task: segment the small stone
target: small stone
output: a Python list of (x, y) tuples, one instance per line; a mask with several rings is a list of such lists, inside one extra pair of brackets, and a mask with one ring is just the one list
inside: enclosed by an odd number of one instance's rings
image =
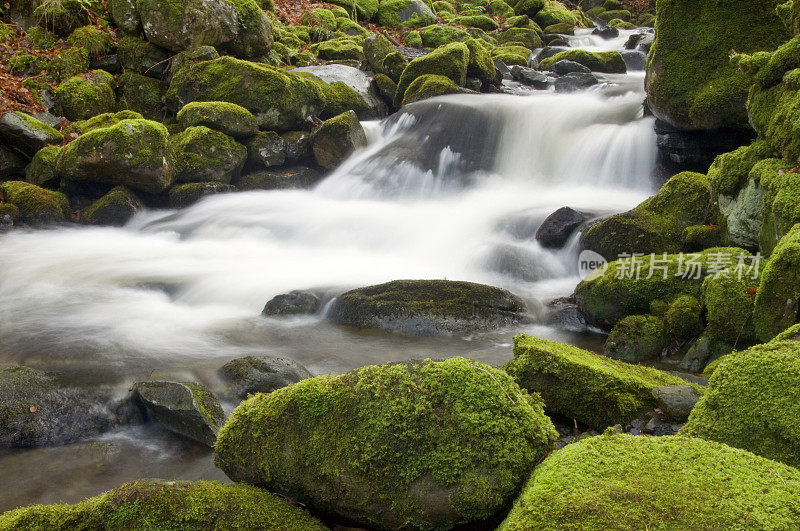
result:
[(319, 297), (315, 294), (308, 291), (295, 290), (285, 294), (277, 295), (266, 304), (262, 312), (264, 316), (310, 314), (314, 313), (319, 309), (321, 301)]
[(531, 86), (537, 89), (546, 89), (549, 87), (550, 83), (548, 76), (543, 73), (530, 68), (517, 65), (511, 67), (510, 72), (513, 79), (523, 84)]
[(683, 422), (687, 420), (695, 404), (700, 400), (701, 396), (699, 392), (691, 385), (673, 385), (654, 388), (652, 392), (657, 404), (657, 407), (670, 419), (677, 422)]

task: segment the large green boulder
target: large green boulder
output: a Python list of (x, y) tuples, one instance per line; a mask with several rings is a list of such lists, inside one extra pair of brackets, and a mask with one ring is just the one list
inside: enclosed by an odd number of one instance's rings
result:
[(221, 182), (227, 184), (237, 177), (242, 169), (247, 158), (247, 148), (237, 142), (229, 136), (203, 126), (188, 127), (183, 132), (170, 136), (168, 143), (169, 158), (177, 182)]
[(265, 394), (260, 393), (240, 404), (220, 433), (216, 446), (216, 464), (236, 481), (250, 483), (302, 502), (317, 510), (338, 515), (375, 528), (443, 529), (493, 516), (514, 498), (531, 469), (548, 451), (557, 435), (537, 396), (524, 393), (505, 372), (459, 357), (437, 362), (429, 360), (364, 367), (341, 376), (320, 376)]
[(403, 26), (416, 27), (424, 26), (435, 23), (437, 20), (436, 16), (422, 0), (384, 0), (379, 3), (376, 19), (379, 25), (394, 28), (398, 28)]
[(593, 52), (577, 50), (567, 50), (560, 52), (555, 55), (542, 60), (539, 65), (542, 70), (549, 70), (557, 62), (563, 60), (568, 60), (576, 62), (596, 72), (607, 73), (625, 73), (627, 70), (624, 59), (619, 52)]
[(113, 126), (124, 120), (135, 119), (140, 119), (144, 118), (141, 114), (133, 111), (124, 110), (114, 113), (104, 113), (85, 120), (74, 122), (64, 129), (66, 134), (73, 133), (80, 135), (88, 132), (94, 129)]
[(364, 22), (370, 22), (377, 15), (379, 8), (379, 0), (333, 0), (329, 3), (340, 7), (346, 9), (351, 16), (355, 15), (358, 20)]
[(254, 116), (246, 109), (238, 105), (226, 102), (192, 102), (183, 107), (177, 114), (178, 123), (185, 128), (196, 126), (204, 126), (236, 138), (248, 137), (254, 135), (258, 132), (258, 125)]
[(580, 21), (578, 17), (560, 2), (552, 0), (548, 0), (542, 9), (537, 12), (533, 18), (537, 24), (543, 28), (554, 24), (565, 23), (574, 26), (578, 25)]
[(166, 86), (161, 80), (139, 74), (127, 69), (119, 78), (119, 102), (118, 109), (141, 114), (145, 119), (159, 121), (165, 120), (164, 101), (163, 103)]
[(172, 184), (174, 176), (168, 161), (167, 152), (168, 132), (162, 124), (142, 119), (122, 120), (111, 127), (98, 128), (82, 135), (64, 148), (58, 166), (59, 173), (66, 179), (81, 182), (87, 181), (126, 186), (148, 193), (156, 194), (166, 189)]
[(58, 86), (54, 91), (55, 111), (72, 121), (83, 120), (103, 113), (115, 111), (116, 99), (113, 88), (114, 80), (112, 75), (102, 70), (94, 70), (88, 73), (72, 77)]
[(422, 45), (428, 48), (437, 48), (453, 42), (461, 42), (470, 38), (470, 34), (465, 30), (444, 24), (436, 24), (421, 28), (419, 31), (421, 37)]
[(795, 340), (776, 341), (755, 346), (747, 350), (723, 357), (713, 372), (705, 395), (695, 407), (680, 434), (697, 437), (719, 442), (795, 466), (800, 466), (800, 432), (796, 420), (800, 410), (800, 343)]
[(122, 186), (114, 188), (105, 195), (80, 212), (80, 216), (81, 222), (91, 225), (114, 226), (121, 226), (128, 222), (136, 213), (144, 208), (144, 206), (140, 199), (130, 190)]
[(584, 439), (555, 452), (537, 467), (499, 531), (519, 531), (537, 529), (603, 529), (607, 530), (648, 529), (793, 529), (800, 525), (800, 472), (791, 467), (716, 443), (683, 437), (638, 437), (611, 432), (601, 436)]
[(757, 338), (762, 341), (768, 341), (784, 330), (798, 321), (798, 312), (800, 308), (800, 224), (794, 226), (788, 234), (781, 239), (764, 268), (756, 294), (753, 320)]
[(74, 505), (37, 505), (16, 509), (0, 516), (0, 529), (44, 529), (62, 531), (78, 529), (102, 529), (112, 531), (132, 529), (187, 529), (310, 530), (323, 531), (327, 528), (303, 510), (266, 491), (247, 485), (223, 485), (217, 482), (199, 481), (195, 482), (147, 479), (134, 481)]
[(775, 8), (785, 0), (766, 0), (758, 2), (747, 0), (733, 0), (723, 3), (697, 2), (693, 0), (662, 0), (657, 3), (656, 37), (649, 56), (646, 80), (649, 106), (656, 116), (677, 128), (686, 130), (713, 129), (725, 127), (749, 128), (745, 106), (750, 80), (736, 70), (730, 60), (731, 50), (741, 53), (773, 50), (786, 40), (787, 34)]
[(59, 192), (54, 192), (23, 181), (7, 181), (0, 184), (0, 192), (5, 202), (14, 205), (18, 211), (18, 219), (23, 222), (34, 225), (40, 225), (68, 221), (70, 213), (69, 203), (66, 196)]
[(312, 133), (310, 140), (314, 158), (318, 165), (327, 169), (333, 169), (340, 164), (356, 150), (365, 147), (367, 143), (366, 135), (354, 111), (348, 111), (326, 121)]
[(468, 282), (443, 280), (399, 280), (383, 284), (351, 290), (338, 297), (329, 314), (330, 318), (336, 323), (360, 328), (390, 330), (408, 334), (437, 334), (446, 335), (498, 328), (526, 321), (526, 307), (524, 301), (506, 290), (490, 286)]
[(458, 93), (462, 91), (452, 80), (444, 76), (432, 74), (425, 74), (415, 79), (407, 89), (401, 105), (407, 105), (425, 99), (442, 95)]
[(428, 54), (411, 61), (403, 72), (399, 82), (394, 104), (397, 108), (401, 106), (406, 90), (416, 78), (426, 74), (434, 74), (446, 77), (459, 86), (465, 85), (470, 53), (466, 44), (458, 42), (440, 47)]
[(618, 423), (624, 425), (656, 407), (656, 401), (652, 393), (655, 388), (672, 385), (686, 385), (687, 381), (656, 369), (622, 362), (572, 346), (519, 333), (514, 339), (514, 358), (502, 367), (523, 388), (541, 395), (548, 411), (574, 419), (596, 429), (601, 429)]
[(54, 188), (59, 186), (60, 182), (60, 176), (57, 169), (58, 161), (61, 155), (62, 147), (53, 145), (43, 148), (36, 153), (31, 161), (25, 169), (25, 181), (35, 185)]
[(610, 358), (632, 363), (659, 358), (666, 347), (668, 338), (663, 320), (658, 317), (650, 315), (633, 315), (621, 319), (612, 329), (604, 344), (603, 354)]

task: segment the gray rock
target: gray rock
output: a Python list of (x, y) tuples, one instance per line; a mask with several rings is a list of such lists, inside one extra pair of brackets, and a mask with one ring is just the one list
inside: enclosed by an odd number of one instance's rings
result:
[(81, 222), (91, 225), (114, 226), (121, 226), (128, 222), (136, 213), (144, 208), (144, 206), (140, 199), (130, 190), (121, 186), (115, 188), (81, 212)]
[(546, 325), (567, 331), (580, 333), (588, 331), (588, 327), (585, 318), (578, 308), (576, 304), (571, 304), (562, 306), (549, 315)]
[(564, 59), (553, 64), (552, 71), (556, 74), (560, 76), (566, 75), (572, 73), (591, 73), (591, 70), (587, 67), (574, 61)]
[(242, 400), (255, 393), (268, 393), (280, 388), (288, 386), (305, 379), (313, 377), (312, 373), (295, 361), (287, 358), (261, 357), (249, 356), (232, 360), (219, 369), (218, 374), (226, 385), (224, 393), (228, 396)]
[(645, 32), (631, 34), (625, 45), (625, 50), (638, 50), (648, 54), (654, 39), (654, 31), (649, 31)]
[(354, 67), (338, 64), (322, 65), (297, 68), (292, 72), (307, 72), (328, 83), (341, 82), (347, 85), (360, 95), (368, 105), (370, 111), (359, 115), (359, 119), (368, 119), (386, 116), (388, 109), (372, 83), (372, 76)]
[(326, 121), (312, 133), (311, 140), (312, 150), (316, 163), (323, 168), (332, 169), (340, 164), (356, 150), (367, 145), (366, 135), (355, 112), (351, 110)]
[(137, 382), (132, 389), (134, 400), (146, 410), (147, 414), (165, 427), (174, 432), (209, 446), (213, 446), (219, 429), (224, 423), (225, 415), (216, 397), (203, 386), (192, 383), (161, 381)]
[(282, 136), (272, 131), (266, 131), (256, 134), (247, 144), (247, 162), (252, 166), (260, 169), (281, 166), (285, 163), (287, 146), (285, 141)]
[(615, 38), (619, 37), (619, 29), (609, 26), (601, 28), (595, 28), (592, 33), (592, 35), (597, 35), (606, 40)]
[(122, 68), (118, 54), (111, 54), (97, 57), (92, 57), (91, 62), (90, 69), (101, 69), (113, 74), (117, 74), (121, 72)]
[(292, 315), (305, 314), (314, 314), (319, 310), (321, 301), (320, 297), (310, 291), (294, 290), (286, 294), (281, 294), (274, 297), (266, 304), (261, 315), (268, 316)]
[(555, 88), (556, 92), (564, 93), (573, 92), (585, 89), (595, 85), (599, 83), (598, 79), (592, 74), (586, 73), (571, 73), (564, 76), (557, 78), (555, 82)]
[(534, 69), (516, 65), (511, 67), (510, 72), (513, 79), (523, 84), (539, 89), (546, 89), (550, 86), (550, 81), (547, 75)]
[(646, 69), (647, 55), (640, 51), (623, 51), (621, 54), (626, 65), (627, 71), (643, 71)]
[(544, 247), (549, 248), (558, 248), (562, 247), (577, 228), (586, 221), (585, 216), (579, 212), (569, 207), (562, 207), (547, 217), (537, 231), (535, 237), (538, 242)]
[(495, 60), (494, 63), (496, 69), (504, 79), (511, 78), (511, 71), (507, 65), (503, 62), (499, 60)]
[(170, 55), (168, 51), (152, 43), (133, 37), (125, 37), (119, 40), (118, 53), (119, 63), (127, 70), (133, 71), (142, 75), (160, 79), (166, 71), (169, 64)]
[(16, 176), (23, 175), (26, 167), (26, 162), (19, 154), (0, 144), (0, 180), (8, 179)]
[(304, 189), (309, 188), (321, 180), (323, 176), (320, 172), (313, 168), (306, 166), (294, 166), (287, 168), (282, 168), (278, 170), (268, 170), (252, 172), (242, 176), (237, 182), (237, 186), (242, 190), (263, 190), (286, 189)]
[(691, 385), (672, 385), (652, 389), (653, 398), (656, 400), (657, 406), (669, 419), (676, 422), (685, 422), (688, 418), (691, 411), (695, 405), (701, 398), (701, 394)]
[(762, 201), (764, 194), (763, 188), (754, 179), (749, 179), (747, 185), (739, 191), (735, 198), (724, 195), (719, 195), (719, 206), (721, 211), (726, 218), (726, 228), (729, 242), (732, 245), (749, 249), (759, 249), (759, 234), (763, 221), (763, 212)]
[(228, 184), (217, 182), (204, 182), (202, 183), (189, 183), (177, 185), (172, 187), (169, 192), (169, 200), (171, 208), (184, 208), (192, 205), (205, 197), (225, 193), (235, 192), (238, 188)]
[(60, 144), (63, 139), (63, 135), (55, 129), (31, 116), (19, 111), (13, 111), (5, 113), (0, 120), (0, 141), (14, 146), (19, 150), (32, 157), (37, 152), (44, 147), (51, 144)]
[(293, 131), (282, 134), (281, 137), (285, 143), (285, 153), (287, 161), (296, 162), (303, 161), (309, 157), (311, 153), (310, 133), (303, 131)]

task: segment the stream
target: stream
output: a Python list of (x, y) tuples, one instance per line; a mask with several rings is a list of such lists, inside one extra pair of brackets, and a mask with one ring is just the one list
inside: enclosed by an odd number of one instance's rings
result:
[[(644, 71), (602, 76), (601, 84), (582, 92), (566, 94), (512, 87), (514, 94), (445, 96), (415, 103), (383, 121), (363, 123), (370, 143), (311, 190), (261, 191), (212, 196), (183, 211), (144, 211), (122, 228), (60, 228), (48, 230), (17, 230), (0, 236), (0, 366), (19, 363), (62, 373), (77, 384), (111, 384), (122, 396), (134, 380), (161, 377), (199, 380), (215, 388), (215, 371), (230, 359), (247, 355), (291, 357), (316, 374), (344, 372), (361, 366), (411, 358), (462, 355), (497, 366), (511, 358), (511, 338), (519, 331), (595, 349), (602, 343), (598, 336), (565, 332), (545, 325), (550, 300), (569, 295), (579, 281), (577, 266), (578, 234), (561, 250), (542, 249), (533, 236), (545, 217), (565, 205), (595, 217), (630, 209), (656, 191), (651, 177), (657, 156), (653, 120), (642, 115)], [(281, 319), (261, 317), (261, 309), (273, 296), (297, 289), (320, 289), (333, 296), (348, 289), (404, 278), (466, 280), (503, 287), (522, 297), (539, 323), (465, 337), (408, 337), (344, 329), (325, 322), (325, 314)], [(31, 503), (74, 502), (139, 477), (227, 480), (206, 449), (178, 439), (156, 425), (119, 428), (88, 446), (4, 451), (0, 455), (0, 511)], [(592, 51), (621, 50), (631, 30), (608, 42), (581, 29), (569, 44)]]

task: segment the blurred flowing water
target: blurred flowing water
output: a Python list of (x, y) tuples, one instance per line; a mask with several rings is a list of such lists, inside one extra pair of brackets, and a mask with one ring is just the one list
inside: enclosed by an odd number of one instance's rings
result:
[[(415, 103), (382, 122), (365, 123), (370, 143), (311, 190), (263, 191), (214, 196), (182, 211), (145, 211), (123, 228), (63, 228), (33, 231), (15, 230), (0, 237), (0, 364), (21, 363), (66, 373), (77, 383), (101, 383), (125, 387), (138, 378), (166, 376), (201, 380), (214, 386), (214, 371), (227, 360), (244, 355), (278, 355), (294, 358), (315, 373), (342, 372), (363, 365), (410, 358), (461, 355), (499, 365), (510, 359), (512, 334), (524, 332), (590, 346), (596, 341), (538, 324), (465, 337), (424, 338), (345, 330), (326, 323), (323, 315), (281, 319), (262, 318), (259, 311), (271, 297), (294, 289), (323, 288), (334, 294), (350, 288), (398, 279), (437, 278), (474, 281), (506, 288), (526, 299), (531, 312), (543, 322), (549, 300), (570, 294), (577, 283), (577, 235), (562, 250), (544, 250), (533, 237), (546, 216), (566, 205), (596, 217), (630, 208), (654, 192), (650, 178), (656, 153), (652, 119), (642, 116), (643, 72), (624, 75), (608, 75), (601, 84), (585, 92), (565, 94), (543, 91), (520, 91), (520, 95), (454, 95)], [(70, 458), (36, 450), (23, 480), (24, 499), (0, 485), (0, 511), (20, 503), (75, 500), (136, 477), (169, 474), (175, 477), (220, 477), (206, 452), (156, 443), (147, 430), (127, 428), (105, 438), (124, 449), (113, 467), (91, 468), (93, 477), (63, 481), (75, 488), (49, 484), (47, 478), (65, 476)], [(620, 49), (630, 31), (610, 42), (580, 32), (572, 45), (594, 50)], [(0, 469), (19, 468), (24, 451), (0, 457)]]

